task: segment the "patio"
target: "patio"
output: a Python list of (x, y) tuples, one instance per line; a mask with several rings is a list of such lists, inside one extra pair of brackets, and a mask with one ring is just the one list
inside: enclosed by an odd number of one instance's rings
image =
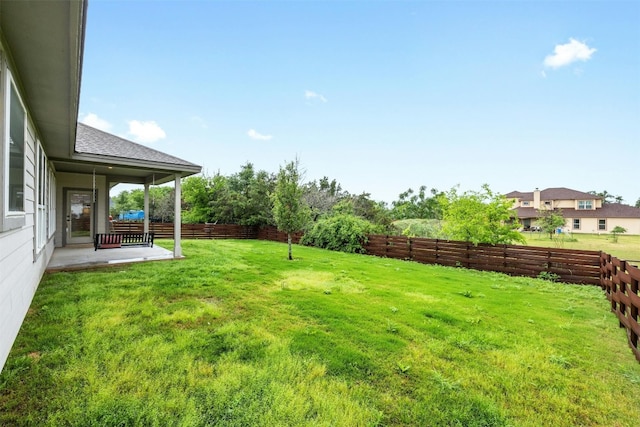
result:
[(84, 244), (82, 245), (71, 245), (60, 248), (55, 248), (54, 252), (46, 270), (47, 272), (90, 269), (92, 268), (131, 263), (174, 259), (173, 252), (159, 246), (147, 247), (128, 247), (94, 250), (93, 244)]

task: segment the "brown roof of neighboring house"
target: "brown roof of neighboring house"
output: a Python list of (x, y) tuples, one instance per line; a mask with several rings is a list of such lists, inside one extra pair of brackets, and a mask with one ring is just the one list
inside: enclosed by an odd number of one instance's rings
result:
[(615, 203), (603, 204), (603, 206), (594, 210), (587, 210), (565, 209), (562, 210), (564, 217), (579, 218), (640, 218), (640, 209), (629, 205)]
[[(588, 193), (583, 192), (562, 187), (556, 188), (548, 188), (540, 191), (540, 200), (581, 200), (602, 199), (602, 197)], [(532, 201), (534, 192), (526, 192), (512, 191), (504, 196), (508, 198), (515, 198), (527, 201)]]
[[(600, 208), (593, 210), (562, 209), (563, 217), (568, 218), (640, 218), (640, 208), (635, 207), (623, 204), (614, 203), (612, 204), (605, 204)], [(531, 207), (519, 207), (515, 209), (520, 219), (538, 218), (539, 216), (538, 211)]]
[(514, 209), (519, 219), (524, 219), (537, 218), (539, 217), (538, 210), (531, 207), (518, 207)]
[(78, 123), (77, 128), (75, 151), (78, 153), (98, 155), (126, 159), (130, 159), (155, 163), (160, 163), (164, 164), (190, 168), (200, 168), (200, 166), (182, 159), (125, 139), (89, 126), (82, 123)]

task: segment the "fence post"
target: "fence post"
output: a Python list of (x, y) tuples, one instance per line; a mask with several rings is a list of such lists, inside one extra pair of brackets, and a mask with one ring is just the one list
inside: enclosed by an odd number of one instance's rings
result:
[(407, 237), (408, 251), (409, 259), (412, 260), (413, 260), (413, 253), (412, 248), (413, 244), (413, 240), (411, 237)]
[[(625, 300), (620, 296), (624, 295), (628, 295), (627, 285), (623, 280), (618, 280), (619, 284), (617, 285), (619, 294), (620, 292), (619, 298), (620, 302), (618, 304), (618, 309), (622, 315), (627, 316), (626, 309), (626, 305), (623, 301)], [(626, 270), (626, 261), (622, 260), (620, 263), (620, 267), (616, 269), (616, 276), (621, 276)], [(620, 327), (625, 327), (625, 325), (620, 321)]]

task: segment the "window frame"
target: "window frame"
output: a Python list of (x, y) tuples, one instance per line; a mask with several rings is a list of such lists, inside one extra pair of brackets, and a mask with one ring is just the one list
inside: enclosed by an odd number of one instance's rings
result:
[(581, 219), (579, 218), (574, 218), (572, 222), (572, 229), (575, 230), (580, 230), (581, 228)]
[(56, 231), (56, 189), (56, 178), (53, 166), (49, 164), (48, 174), (49, 176), (49, 186), (47, 211), (48, 227), (48, 233), (47, 238), (50, 239), (52, 238)]
[(602, 219), (598, 219), (598, 231), (606, 231), (607, 229), (607, 222), (606, 218), (600, 218)]
[(35, 243), (34, 247), (37, 255), (46, 245), (49, 235), (48, 229), (49, 225), (48, 216), (49, 215), (48, 202), (50, 189), (49, 176), (49, 165), (46, 153), (40, 141), (36, 139), (35, 146), (35, 161), (36, 173), (35, 180), (34, 215), (35, 215), (34, 222), (35, 231), (34, 233)]
[[(1, 118), (3, 127), (1, 136), (0, 159), (0, 171), (3, 183), (0, 187), (0, 231), (2, 232), (20, 228), (26, 225), (26, 208), (27, 200), (24, 199), (26, 184), (27, 183), (26, 174), (27, 159), (26, 154), (28, 148), (27, 137), (28, 128), (27, 130), (28, 113), (17, 85), (8, 66), (0, 54), (0, 98), (2, 101), (3, 109)], [(23, 172), (22, 186), (23, 202), (21, 211), (14, 211), (10, 210), (10, 206), (9, 199), (11, 192), (9, 188), (10, 184), (9, 178), (10, 170), (10, 135), (12, 88), (15, 93), (19, 104), (24, 113), (23, 126), (24, 147), (23, 152)]]
[(577, 210), (593, 210), (593, 201), (591, 200), (578, 200), (577, 203)]

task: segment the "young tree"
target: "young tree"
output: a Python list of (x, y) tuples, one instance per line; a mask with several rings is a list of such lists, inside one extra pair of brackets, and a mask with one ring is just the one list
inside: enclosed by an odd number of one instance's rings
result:
[(291, 234), (298, 231), (302, 230), (309, 220), (310, 216), (310, 210), (303, 200), (303, 188), (301, 185), (301, 175), (299, 171), (299, 160), (289, 162), (284, 168), (281, 167), (277, 176), (275, 189), (271, 196), (273, 204), (273, 215), (278, 229), (287, 233), (288, 247), (288, 259), (292, 261), (292, 243)]
[(613, 242), (616, 243), (618, 242), (618, 238), (619, 234), (622, 234), (626, 232), (627, 230), (624, 228), (620, 226), (616, 226), (611, 232)]
[(538, 211), (539, 218), (538, 220), (538, 224), (541, 228), (541, 232), (549, 233), (550, 239), (552, 239), (556, 229), (560, 227), (564, 226), (565, 222), (561, 209), (555, 210), (547, 210), (543, 209)]
[(480, 192), (469, 191), (459, 196), (455, 188), (440, 197), (440, 205), (443, 209), (443, 218), (444, 222), (443, 231), (451, 239), (468, 241), (473, 243), (508, 244), (515, 242), (526, 243), (524, 237), (517, 231), (519, 224), (516, 217), (514, 219), (513, 202), (502, 195), (494, 194), (486, 183)]

